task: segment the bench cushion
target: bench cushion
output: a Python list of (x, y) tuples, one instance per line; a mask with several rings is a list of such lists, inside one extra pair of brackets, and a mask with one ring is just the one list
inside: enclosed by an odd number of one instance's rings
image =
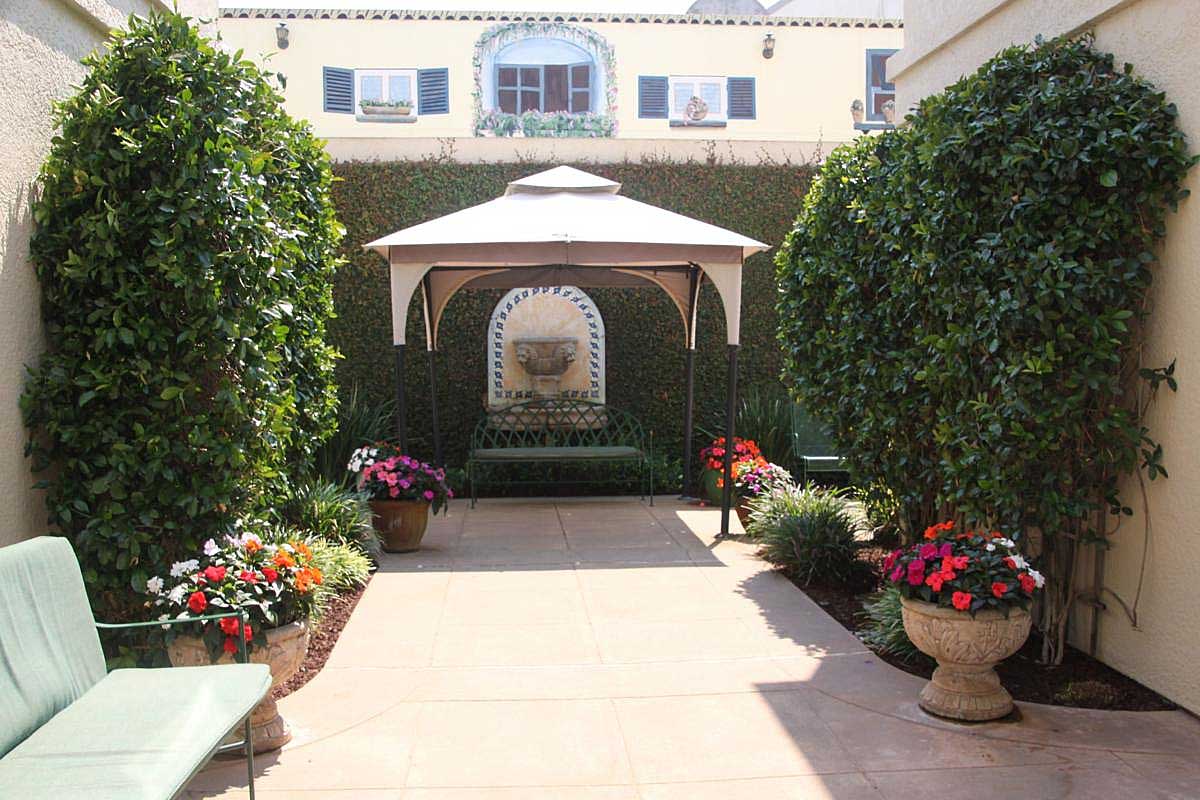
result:
[(260, 663), (153, 669), (123, 669), (112, 672), (0, 760), (0, 797), (42, 797), (60, 800), (165, 800), (174, 796), (206, 761), (223, 739), (270, 689), (269, 667)]
[(44, 536), (0, 548), (0, 758), (100, 681), (105, 676), (105, 664), (76, 556), (65, 538)]
[(568, 461), (632, 459), (642, 458), (642, 453), (638, 448), (626, 446), (584, 447), (532, 447), (486, 448), (472, 450), (471, 459), (484, 462)]

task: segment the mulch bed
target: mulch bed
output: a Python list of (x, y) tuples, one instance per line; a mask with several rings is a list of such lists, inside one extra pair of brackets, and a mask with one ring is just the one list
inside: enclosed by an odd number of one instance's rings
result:
[(366, 589), (365, 584), (363, 587), (342, 593), (331, 599), (318, 626), (310, 637), (305, 659), (295, 674), (287, 681), (273, 690), (272, 695), (276, 700), (280, 699), (299, 689), (314, 677), (324, 666), (350, 616)]
[[(1179, 707), (1155, 692), (1077, 649), (1069, 646), (1062, 665), (1048, 666), (1038, 663), (1042, 637), (1034, 630), (1022, 650), (996, 667), (1002, 682), (1016, 700), (1054, 705), (1096, 709), (1142, 711), (1174, 710)], [(876, 577), (873, 584), (850, 587), (798, 586), (849, 631), (856, 632), (867, 625), (862, 613), (863, 602), (880, 586)], [(928, 678), (936, 665), (934, 660), (923, 657), (911, 663), (885, 654), (878, 654), (881, 659), (911, 674)], [(871, 567), (871, 574), (878, 577), (887, 548), (868, 546), (860, 551), (859, 558)]]

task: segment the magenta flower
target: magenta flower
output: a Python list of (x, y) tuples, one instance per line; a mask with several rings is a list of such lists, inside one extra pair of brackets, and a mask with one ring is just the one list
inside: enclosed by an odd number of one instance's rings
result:
[(910, 585), (918, 586), (924, 583), (926, 565), (924, 560), (920, 559), (916, 559), (908, 563), (907, 572), (907, 579)]
[(434, 492), (430, 490), (425, 490), (423, 494), (424, 498), (428, 501), (432, 501), (434, 498)]
[(920, 546), (919, 553), (921, 559), (930, 559), (935, 557), (938, 552), (938, 546), (933, 543), (925, 543)]
[(953, 548), (951, 542), (945, 542), (941, 547), (938, 553), (938, 557), (943, 557), (951, 556), (953, 552)]
[(899, 582), (903, 576), (904, 568), (902, 564), (896, 564), (889, 577), (892, 582)]

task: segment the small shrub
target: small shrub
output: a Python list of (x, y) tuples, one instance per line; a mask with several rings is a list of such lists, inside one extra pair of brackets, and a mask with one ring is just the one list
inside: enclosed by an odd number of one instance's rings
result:
[(892, 656), (907, 662), (919, 660), (925, 657), (910, 640), (904, 628), (901, 610), (901, 594), (895, 586), (888, 586), (868, 599), (863, 605), (863, 615), (868, 622), (868, 626), (859, 632), (859, 638), (873, 650), (881, 654)]
[(372, 512), (366, 498), (359, 493), (333, 483), (303, 480), (286, 487), (275, 508), (275, 514), (281, 522), (299, 530), (306, 536), (337, 544), (354, 545), (361, 549), (370, 550), (378, 539), (372, 523)]
[(778, 527), (784, 519), (804, 513), (813, 503), (812, 495), (818, 492), (826, 497), (836, 497), (842, 509), (846, 508), (842, 490), (819, 490), (811, 484), (800, 486), (791, 481), (779, 481), (770, 486), (768, 490), (748, 500), (749, 515), (746, 524), (746, 531), (751, 537), (761, 538), (769, 531)]
[(803, 585), (814, 583), (830, 585), (856, 582), (866, 566), (856, 558), (859, 547), (855, 537), (855, 527), (841, 492), (807, 487), (785, 494), (788, 512), (773, 524), (760, 526), (757, 534), (762, 544), (761, 556), (770, 563), (782, 568)]

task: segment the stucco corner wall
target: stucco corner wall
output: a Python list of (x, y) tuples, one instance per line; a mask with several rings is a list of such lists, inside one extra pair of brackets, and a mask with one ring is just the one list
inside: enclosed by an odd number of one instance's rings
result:
[[(1145, 505), (1149, 510), (1149, 530), (1143, 511), (1142, 489), (1136, 476), (1128, 478), (1121, 488), (1123, 500), (1136, 512), (1113, 534), (1105, 568), (1105, 610), (1100, 612), (1097, 654), (1101, 659), (1193, 712), (1200, 713), (1200, 602), (1196, 596), (1200, 577), (1200, 465), (1195, 456), (1200, 446), (1200, 364), (1196, 357), (1200, 329), (1200, 170), (1194, 167), (1185, 184), (1192, 194), (1170, 218), (1156, 273), (1144, 356), (1147, 366), (1161, 366), (1177, 359), (1178, 394), (1163, 390), (1146, 421), (1152, 435), (1163, 444), (1169, 478), (1145, 483)], [(1030, 0), (960, 0), (959, 13), (942, 24), (940, 0), (906, 0), (906, 47), (888, 65), (897, 86), (898, 106), (903, 109), (968, 73), (1006, 45), (1032, 41), (1036, 35), (1053, 36), (1093, 30), (1097, 48), (1114, 54), (1161, 90), (1179, 108), (1178, 122), (1195, 152), (1200, 152), (1200, 71), (1196, 0), (1060, 0), (1052, 4)], [(1086, 649), (1091, 641), (1091, 611), (1079, 608), (1072, 634), (1076, 644)], [(1131, 606), (1138, 596), (1136, 627), (1115, 598)], [(1093, 572), (1089, 557), (1080, 566), (1086, 587)]]
[[(5, 121), (0, 127), (0, 206), (3, 216), (0, 226), (0, 500), (0, 546), (46, 532), (46, 516), (40, 494), (32, 489), (35, 479), (23, 454), (26, 437), (18, 405), (27, 365), (33, 365), (44, 346), (39, 308), (40, 291), (27, 255), (32, 227), (30, 197), (41, 162), (48, 151), (55, 128), (51, 114), (52, 101), (66, 96), (85, 73), (79, 61), (102, 41), (111, 26), (122, 24), (129, 14), (165, 7), (157, 0), (5, 0), (0, 6), (0, 116)], [(215, 0), (209, 1), (215, 13)]]

